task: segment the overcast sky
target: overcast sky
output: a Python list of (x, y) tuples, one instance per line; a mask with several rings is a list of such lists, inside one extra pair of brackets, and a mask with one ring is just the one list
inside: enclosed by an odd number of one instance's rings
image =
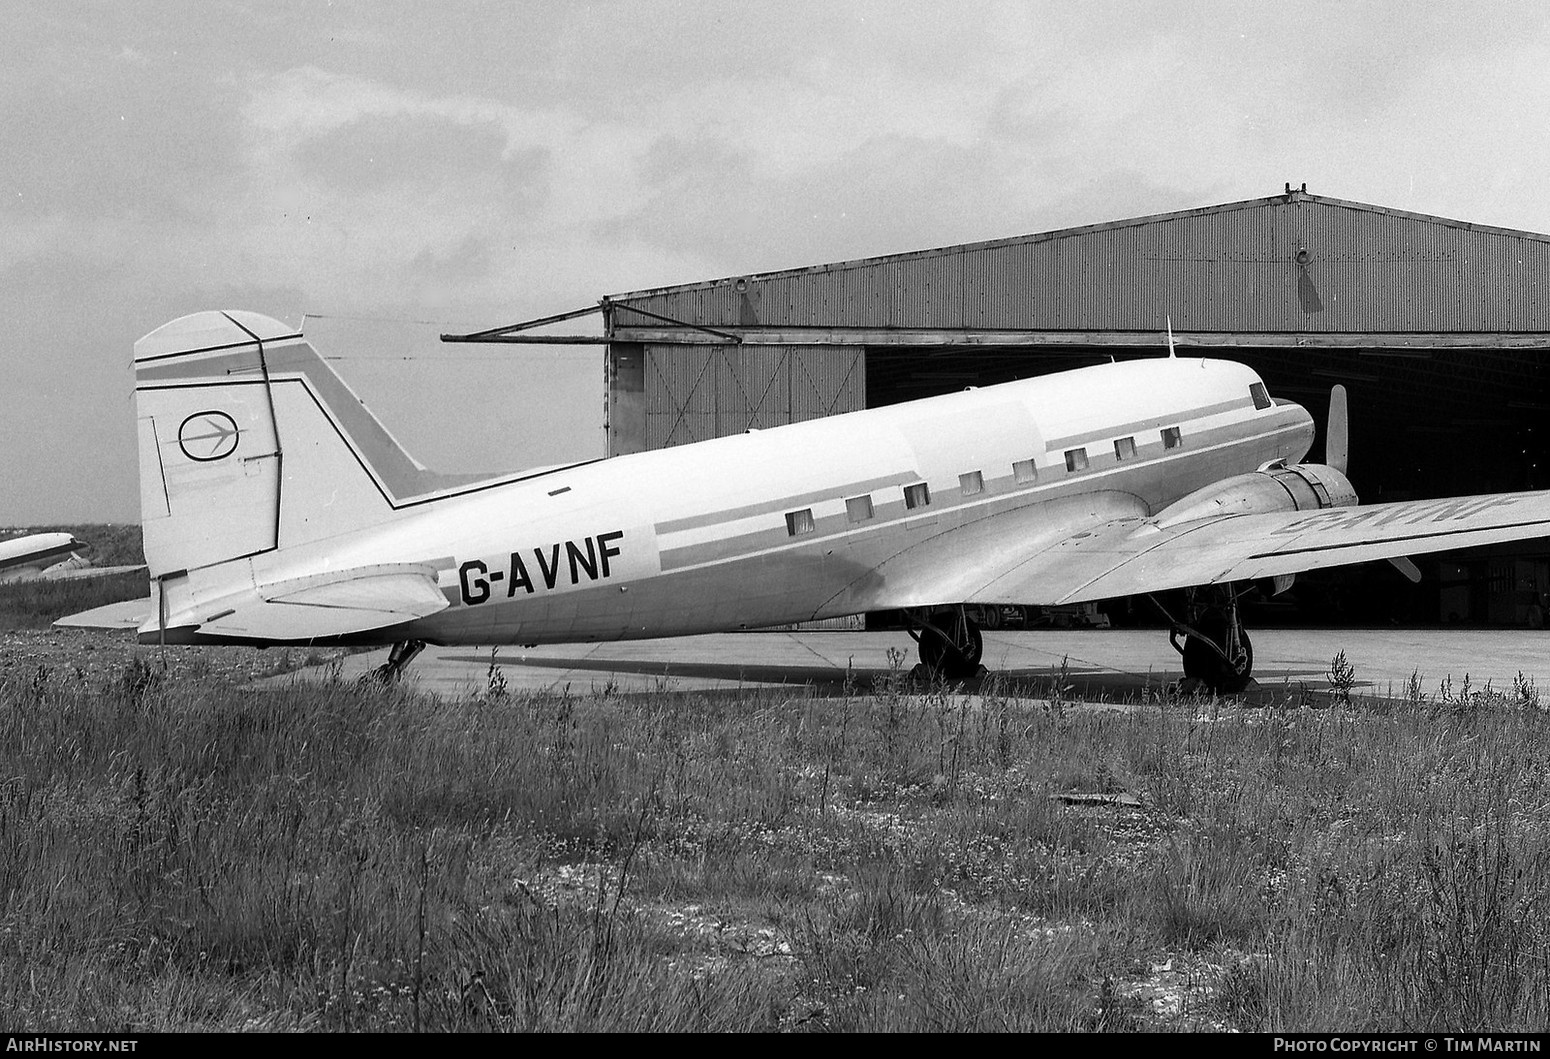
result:
[[(304, 312), (493, 325), (592, 303), (603, 293), (972, 241), (1271, 195), (1289, 181), (1323, 195), (1531, 231), (1550, 232), (1550, 4), (1157, 2), (1153, 3), (646, 2), (321, 2), (73, 3), (7, 3), (0, 82), (0, 526), (139, 518), (129, 354), (135, 339), (178, 315), (211, 307), (257, 310), (297, 324)], [(599, 352), (535, 359), (564, 400), (513, 395), (510, 422), (495, 425), (541, 463), (580, 443), (553, 417), (580, 400), (592, 424), (602, 403)], [(489, 363), (489, 346), (444, 350), (448, 391)], [(390, 423), (408, 442), (452, 431), (442, 399), (416, 424)], [(389, 367), (342, 361), (337, 367), (372, 399)]]

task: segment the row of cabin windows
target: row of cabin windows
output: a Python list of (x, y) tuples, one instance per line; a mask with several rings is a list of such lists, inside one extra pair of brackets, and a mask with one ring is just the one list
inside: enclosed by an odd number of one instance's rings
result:
[[(845, 499), (847, 518), (850, 523), (864, 522), (874, 518), (874, 507), (870, 494)], [(810, 507), (785, 514), (789, 536), (796, 536), (815, 532), (816, 524)], [(912, 510), (930, 505), (930, 493), (927, 483), (921, 482), (905, 486), (903, 492), (906, 508)], [(984, 493), (983, 472), (976, 470), (959, 475), (960, 492), (964, 497)], [(1037, 481), (1037, 468), (1033, 458), (1012, 463), (1014, 481), (1020, 484)], [(1083, 447), (1065, 451), (1065, 463), (1068, 473), (1086, 470), (1089, 465), (1087, 450)], [(1116, 459), (1121, 461), (1134, 458), (1137, 452), (1134, 437), (1124, 437), (1113, 442)], [(1165, 451), (1177, 448), (1183, 444), (1179, 427), (1161, 429), (1160, 434)]]
[[(1065, 451), (1064, 455), (1067, 472), (1077, 472), (1086, 470), (1090, 466), (1086, 447), (1082, 447)], [(1113, 449), (1116, 461), (1123, 461), (1135, 458), (1137, 454), (1136, 442), (1132, 435), (1113, 441)], [(1164, 450), (1171, 450), (1180, 447), (1182, 443), (1182, 436), (1179, 427), (1168, 427), (1159, 431)]]

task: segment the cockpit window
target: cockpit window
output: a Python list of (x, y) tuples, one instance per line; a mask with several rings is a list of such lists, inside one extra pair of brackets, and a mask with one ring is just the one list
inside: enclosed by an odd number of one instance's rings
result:
[(1260, 382), (1255, 382), (1250, 385), (1250, 394), (1257, 410), (1263, 410), (1271, 407), (1273, 403), (1264, 384)]

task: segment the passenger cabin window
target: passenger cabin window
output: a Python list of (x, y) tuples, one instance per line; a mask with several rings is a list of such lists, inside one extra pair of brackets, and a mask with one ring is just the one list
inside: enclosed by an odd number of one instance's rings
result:
[(966, 496), (975, 495), (984, 492), (983, 474), (978, 470), (959, 475), (961, 495)]
[(921, 482), (904, 487), (904, 496), (907, 509), (913, 509), (929, 505), (930, 501), (929, 489), (927, 483)]
[(815, 522), (810, 508), (801, 510), (787, 513), (785, 517), (789, 536), (796, 536), (815, 532)]
[(1012, 467), (1014, 479), (1017, 483), (1034, 482), (1037, 478), (1037, 471), (1035, 462), (1032, 458), (1013, 462)]
[(1259, 410), (1270, 408), (1273, 403), (1267, 392), (1265, 385), (1261, 382), (1255, 382), (1250, 385), (1250, 392), (1255, 408)]
[(873, 503), (870, 494), (846, 499), (846, 505), (848, 520), (852, 523), (867, 521), (874, 517)]
[(1088, 458), (1085, 447), (1065, 451), (1065, 463), (1069, 473), (1088, 469)]
[(1125, 437), (1114, 441), (1114, 450), (1116, 459), (1121, 461), (1134, 458), (1136, 454), (1135, 442), (1133, 437)]
[(1170, 427), (1161, 429), (1160, 433), (1165, 450), (1175, 449), (1181, 446), (1182, 442), (1180, 429), (1177, 427)]

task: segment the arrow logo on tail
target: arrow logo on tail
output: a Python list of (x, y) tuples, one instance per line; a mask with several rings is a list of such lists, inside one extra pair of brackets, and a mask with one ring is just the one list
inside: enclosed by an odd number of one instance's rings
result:
[(210, 462), (222, 459), (232, 454), (237, 448), (241, 432), (233, 417), (221, 411), (206, 411), (194, 414), (183, 421), (178, 436), (180, 446), (187, 457), (198, 462)]

